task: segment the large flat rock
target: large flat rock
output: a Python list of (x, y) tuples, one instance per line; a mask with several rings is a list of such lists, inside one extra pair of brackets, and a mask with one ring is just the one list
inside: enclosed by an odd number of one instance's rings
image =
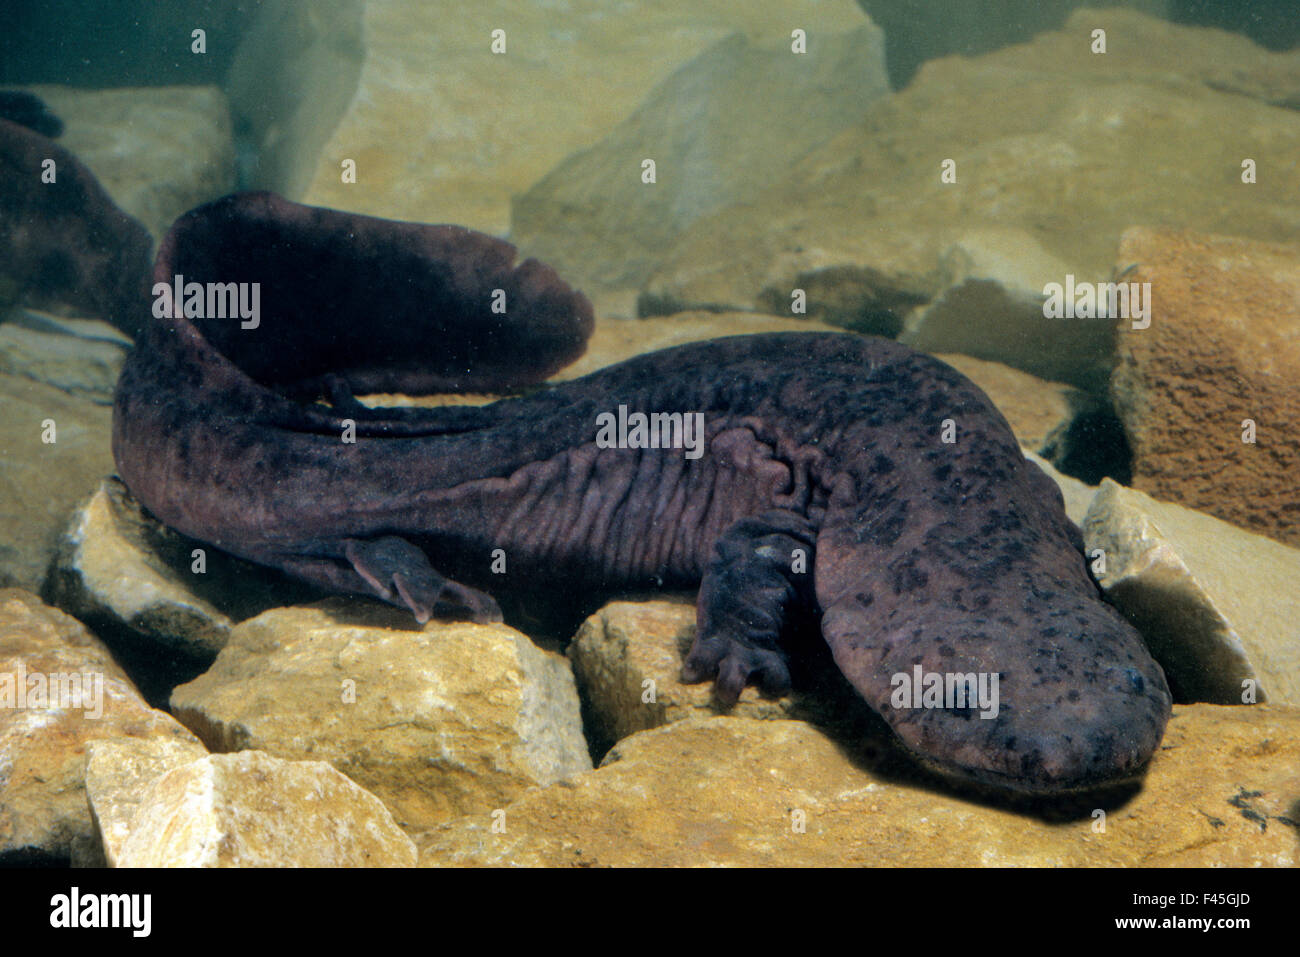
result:
[(560, 787), (532, 790), (495, 817), (481, 815), (450, 822), (419, 837), (422, 865), (647, 866), (1183, 866), (1295, 866), (1300, 861), (1293, 815), (1300, 789), (1300, 711), (1268, 705), (1234, 708), (1178, 705), (1142, 788), (1132, 796), (1019, 811), (916, 786), (853, 759), (831, 739), (804, 722), (723, 717), (678, 722), (626, 738), (600, 767)]

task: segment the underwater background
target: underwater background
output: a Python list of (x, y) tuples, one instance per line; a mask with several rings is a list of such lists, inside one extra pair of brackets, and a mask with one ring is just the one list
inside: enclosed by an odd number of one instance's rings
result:
[[(1296, 3), (1141, 1), (1100, 9), (1064, 0), (932, 3), (903, 0), (545, 0), (513, 2), (55, 0), (1, 5), (0, 173), (0, 864), (266, 864), (1296, 866), (1300, 853), (1300, 13)], [(193, 208), (241, 190), (269, 190), (299, 203), (406, 222), (459, 224), (509, 241), (591, 299), (596, 323), (584, 354), (552, 378), (562, 382), (667, 346), (759, 331), (837, 331), (888, 337), (949, 362), (992, 398), (1028, 455), (1058, 483), (1101, 590), (1140, 631), (1176, 701), (1162, 744), (1140, 784), (1048, 801), (961, 790), (919, 769), (816, 647), (784, 697), (746, 689), (735, 709), (717, 709), (708, 685), (680, 681), (696, 623), (692, 594), (593, 596), (563, 589), (507, 607), (506, 624), (412, 623), (372, 601), (333, 597), (195, 542), (157, 522), (114, 473), (113, 398), (119, 373), (145, 318), (114, 313), (117, 286), (141, 281), (175, 219)], [(23, 675), (99, 674), (102, 714), (37, 698)], [(42, 205), (47, 155), (81, 198), (69, 208)], [(188, 822), (185, 794), (214, 791), (226, 816)], [(486, 403), (492, 397), (382, 395), (367, 404)], [(243, 842), (236, 820), (260, 813), (267, 843)], [(374, 324), (400, 289), (368, 291)], [(288, 810), (270, 815), (257, 788), (274, 788)], [(308, 783), (323, 796), (309, 809), (292, 796)], [(222, 857), (210, 857), (211, 828), (225, 828)]]

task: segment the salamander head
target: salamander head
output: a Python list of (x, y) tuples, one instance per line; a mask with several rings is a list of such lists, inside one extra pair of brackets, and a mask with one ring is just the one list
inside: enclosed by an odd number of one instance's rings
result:
[(927, 604), (909, 621), (896, 621), (876, 647), (880, 661), (866, 674), (859, 664), (876, 655), (850, 656), (839, 664), (856, 688), (881, 713), (920, 762), (943, 775), (1005, 791), (1046, 795), (1091, 790), (1123, 783), (1140, 775), (1158, 746), (1171, 710), (1171, 697), (1161, 668), (1150, 656), (1137, 632), (1112, 607), (1088, 595), (1056, 594), (1032, 617), (993, 614), (975, 619), (959, 610)]

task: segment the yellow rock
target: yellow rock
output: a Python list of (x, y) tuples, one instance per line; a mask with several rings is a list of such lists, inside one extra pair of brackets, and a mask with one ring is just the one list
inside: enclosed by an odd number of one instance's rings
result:
[(324, 759), (382, 799), (403, 827), (426, 827), (455, 815), (499, 808), (531, 785), (549, 783), (590, 768), (572, 675), (564, 658), (537, 648), (527, 637), (505, 626), (433, 622), (419, 629), (405, 612), (373, 604), (333, 600), (310, 606), (272, 610), (238, 625), (210, 671), (175, 689), (171, 700), (174, 713), (216, 753), (258, 748), (284, 759)]
[(833, 741), (803, 722), (724, 717), (676, 723), (626, 738), (601, 767), (563, 785), (532, 790), (494, 818), (476, 816), (448, 823), (420, 837), (421, 865), (672, 866), (1295, 866), (1298, 858), (1296, 809), (1300, 799), (1300, 711), (1272, 706), (1226, 707), (1179, 706), (1141, 790), (1127, 799), (1011, 808), (913, 785), (903, 775), (854, 763)]
[(83, 620), (112, 621), (115, 627), (136, 637), (144, 645), (152, 644), (206, 663), (211, 661), (227, 640), (233, 621), (194, 592), (190, 575), (183, 575), (165, 562), (157, 550), (160, 542), (179, 538), (142, 513), (141, 507), (116, 475), (102, 481), (98, 489), (74, 512), (71, 524), (62, 536), (46, 594), (58, 605)]
[[(149, 707), (101, 643), (76, 620), (42, 603), (36, 596), (18, 589), (0, 589), (0, 854), (35, 854), (59, 858), (82, 852), (83, 845), (96, 843), (85, 787), (87, 744), (101, 739), (175, 742), (202, 750), (195, 738), (169, 715)], [(78, 696), (69, 693), (79, 686), (82, 693)]]
[[(681, 720), (713, 717), (718, 712), (713, 702), (712, 681), (689, 685), (680, 682), (681, 665), (696, 633), (696, 609), (689, 599), (613, 601), (585, 620), (567, 650), (587, 711), (597, 752), (637, 732)], [(874, 723), (869, 707), (859, 699), (828, 660), (814, 679), (815, 684), (775, 699), (762, 697), (756, 687), (746, 687), (730, 715), (767, 720), (802, 718), (855, 731)]]
[(148, 786), (132, 819), (117, 861), (119, 867), (405, 867), (416, 862), (416, 849), (378, 799), (322, 761), (283, 761), (257, 750), (225, 755), (211, 755), (168, 771)]
[(181, 739), (151, 738), (147, 739), (103, 739), (91, 742), (87, 749), (86, 790), (92, 816), (106, 863), (117, 867), (122, 848), (131, 831), (131, 821), (149, 785), (167, 771), (206, 756), (207, 750), (199, 743)]

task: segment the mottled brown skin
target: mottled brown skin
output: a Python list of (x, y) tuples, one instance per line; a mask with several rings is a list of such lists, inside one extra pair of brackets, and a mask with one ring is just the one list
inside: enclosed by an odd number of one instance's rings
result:
[[(1171, 706), (1164, 676), (1133, 629), (1099, 597), (1055, 485), (1024, 459), (1005, 420), (975, 386), (949, 366), (890, 341), (835, 334), (774, 334), (720, 339), (645, 355), (538, 393), (481, 407), (367, 410), (349, 398), (347, 387), (372, 381), (367, 339), (388, 337), (389, 309), (319, 311), (310, 282), (295, 282), (312, 257), (305, 249), (276, 257), (284, 292), (263, 296), (262, 330), (240, 332), (186, 319), (158, 321), (126, 365), (117, 394), (113, 445), (120, 473), (133, 492), (165, 523), (225, 550), (342, 592), (376, 595), (417, 614), (500, 618), (486, 591), (546, 583), (578, 591), (700, 584), (698, 637), (683, 670), (687, 680), (713, 679), (720, 699), (733, 702), (748, 682), (777, 694), (790, 684), (781, 626), (792, 614), (820, 610), (822, 630), (840, 670), (918, 756), (943, 772), (1010, 790), (1047, 794), (1106, 784), (1135, 776), (1158, 746)], [(1001, 712), (991, 721), (972, 710), (899, 710), (890, 705), (891, 676), (920, 664), (929, 672), (998, 672)], [(679, 449), (598, 449), (597, 416), (623, 405), (634, 411), (704, 413), (707, 451), (692, 461)], [(537, 348), (535, 368), (550, 368), (575, 332), (557, 319), (562, 302), (581, 312), (585, 302), (543, 267), (533, 266), (531, 293), (512, 298), (521, 324), (536, 303), (555, 349)], [(471, 321), (491, 288), (512, 282), (509, 265), (459, 289), (458, 321)], [(334, 407), (300, 401), (306, 382), (319, 380), (327, 353)], [(413, 333), (398, 369), (437, 358)], [(193, 254), (186, 277), (245, 280), (238, 274), (199, 276), (198, 261), (220, 266), (219, 254)], [(155, 277), (172, 274), (180, 247), (172, 242), (161, 253)], [(257, 379), (242, 372), (229, 355), (256, 357)], [(505, 551), (507, 574), (491, 574), (493, 550)], [(345, 417), (356, 420), (356, 444), (341, 442)], [(945, 418), (955, 421), (957, 442), (940, 441)], [(348, 354), (360, 356), (361, 375), (352, 379)], [(351, 281), (375, 283), (369, 271)]]

